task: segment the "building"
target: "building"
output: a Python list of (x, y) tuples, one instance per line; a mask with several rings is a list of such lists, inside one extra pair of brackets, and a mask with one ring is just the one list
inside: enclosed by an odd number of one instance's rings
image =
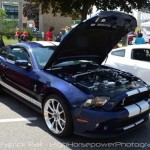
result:
[(1, 8), (4, 9), (7, 15), (7, 19), (14, 19), (18, 20), (18, 6), (19, 8), (18, 4), (19, 6), (18, 2), (8, 2), (2, 1), (1, 3), (0, 1)]
[[(6, 11), (7, 15), (7, 19), (14, 19), (18, 20), (18, 24), (19, 28), (27, 27), (28, 28), (34, 28), (35, 26), (34, 22), (33, 20), (29, 20), (25, 17), (23, 15), (23, 4), (26, 2), (23, 0), (3, 0), (1, 1), (0, 2), (0, 7), (4, 9)], [(47, 14), (43, 14), (43, 15), (39, 13), (39, 28), (40, 32), (46, 32), (49, 28), (50, 26), (54, 26), (55, 30), (54, 29), (54, 34), (55, 34), (59, 33), (60, 29), (66, 26), (71, 26), (72, 22), (72, 18), (70, 17), (63, 17), (58, 14), (58, 15), (54, 17), (51, 12)]]

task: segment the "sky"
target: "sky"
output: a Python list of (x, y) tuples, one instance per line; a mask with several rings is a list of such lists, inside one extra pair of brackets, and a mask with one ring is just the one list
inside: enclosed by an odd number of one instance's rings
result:
[[(141, 13), (141, 15), (140, 19), (143, 20), (150, 20), (150, 13)], [(97, 13), (98, 13), (98, 12), (95, 6), (94, 5), (92, 14), (87, 16), (87, 18), (89, 18), (93, 16)], [(137, 20), (137, 22), (141, 22), (139, 21), (138, 20), (138, 11), (137, 10), (133, 10), (133, 13), (130, 15), (133, 15)]]

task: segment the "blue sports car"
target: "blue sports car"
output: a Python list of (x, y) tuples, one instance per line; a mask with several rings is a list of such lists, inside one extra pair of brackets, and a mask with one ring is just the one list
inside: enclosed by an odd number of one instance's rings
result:
[(149, 116), (150, 104), (149, 94), (150, 96), (150, 90), (146, 83), (129, 73), (123, 72), (119, 70), (101, 65), (111, 50), (120, 40), (124, 36), (129, 32), (134, 30), (136, 26), (136, 21), (134, 17), (123, 13), (110, 11), (103, 11), (91, 18), (82, 22), (69, 32), (69, 33), (60, 44), (56, 42), (52, 42), (38, 41), (26, 43), (19, 43), (6, 46), (0, 49), (0, 84), (2, 89), (36, 110), (42, 113), (46, 124), (50, 132), (57, 136), (67, 136), (73, 133), (86, 136), (97, 137), (115, 136), (131, 130), (139, 126), (148, 120)]

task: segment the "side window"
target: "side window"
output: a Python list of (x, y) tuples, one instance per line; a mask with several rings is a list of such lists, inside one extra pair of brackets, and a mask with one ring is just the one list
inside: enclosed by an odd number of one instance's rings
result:
[(131, 58), (135, 60), (146, 61), (150, 61), (150, 49), (133, 49), (132, 52)]
[(125, 50), (123, 49), (119, 50), (113, 51), (112, 50), (111, 55), (123, 57), (125, 56)]
[(9, 49), (10, 50), (7, 58), (8, 62), (12, 63), (13, 64), (14, 64), (16, 60), (25, 60), (29, 61), (29, 57), (27, 53), (23, 48), (17, 47), (11, 47), (13, 48)]
[(0, 51), (0, 56), (4, 57), (5, 59), (7, 56), (7, 52), (6, 48), (1, 48)]

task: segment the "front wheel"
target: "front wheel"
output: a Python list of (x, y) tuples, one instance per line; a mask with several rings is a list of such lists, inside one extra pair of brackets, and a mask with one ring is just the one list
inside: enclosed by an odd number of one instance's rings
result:
[(73, 123), (72, 119), (71, 114), (66, 103), (65, 104), (64, 100), (59, 97), (55, 95), (50, 95), (52, 96), (47, 97), (43, 106), (43, 113), (46, 124), (51, 133), (52, 133), (57, 136), (61, 136), (62, 137), (70, 135), (73, 131)]

